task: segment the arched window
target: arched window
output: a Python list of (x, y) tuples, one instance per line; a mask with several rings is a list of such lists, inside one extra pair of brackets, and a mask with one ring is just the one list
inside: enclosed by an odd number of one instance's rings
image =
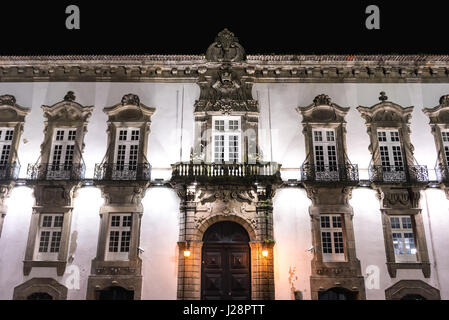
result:
[(356, 292), (354, 292), (341, 288), (332, 288), (328, 290), (323, 292), (320, 292), (318, 298), (320, 300), (356, 300)]
[(53, 300), (53, 297), (49, 294), (45, 292), (37, 292), (33, 293), (27, 297), (27, 300)]

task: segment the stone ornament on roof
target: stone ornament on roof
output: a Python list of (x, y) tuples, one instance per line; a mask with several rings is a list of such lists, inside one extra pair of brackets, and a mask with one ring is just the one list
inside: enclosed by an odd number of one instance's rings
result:
[(326, 105), (331, 105), (331, 98), (329, 96), (324, 94), (321, 94), (314, 98), (313, 102), (315, 106)]
[(215, 40), (215, 42), (210, 45), (206, 52), (206, 60), (214, 62), (238, 62), (242, 61), (246, 59), (245, 51), (242, 46), (238, 43), (238, 39), (234, 36), (235, 35), (226, 28), (219, 33)]
[(439, 102), (441, 107), (442, 106), (449, 106), (449, 95), (444, 95), (440, 98)]
[(1, 95), (0, 98), (0, 105), (4, 105), (15, 106), (16, 104), (16, 100), (14, 96), (10, 95)]
[(131, 105), (140, 106), (140, 100), (138, 96), (134, 94), (127, 94), (123, 96), (121, 102), (122, 105)]
[(73, 101), (71, 102), (75, 101), (76, 98), (73, 91), (68, 91), (66, 95), (64, 97), (64, 101)]

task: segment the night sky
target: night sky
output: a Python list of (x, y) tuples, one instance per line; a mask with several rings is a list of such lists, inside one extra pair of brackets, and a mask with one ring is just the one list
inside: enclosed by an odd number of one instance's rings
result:
[[(67, 1), (4, 1), (0, 6), (0, 26), (1, 36), (0, 55), (50, 54), (203, 54), (218, 32), (226, 27), (236, 35), (248, 54), (384, 54), (429, 53), (444, 54), (449, 53), (449, 46), (446, 39), (447, 19), (442, 1), (426, 1), (427, 6), (413, 2), (401, 1), (306, 1), (299, 0), (291, 1), (278, 0), (269, 2), (248, 0), (232, 1), (219, 0), (199, 1), (184, 1), (180, 4), (175, 1), (131, 0), (122, 2), (98, 0), (84, 1)], [(66, 30), (65, 25), (66, 15), (65, 8), (71, 4), (79, 5), (81, 15), (81, 30)], [(366, 15), (365, 10), (371, 3), (380, 7), (381, 30), (367, 30), (365, 26)]]

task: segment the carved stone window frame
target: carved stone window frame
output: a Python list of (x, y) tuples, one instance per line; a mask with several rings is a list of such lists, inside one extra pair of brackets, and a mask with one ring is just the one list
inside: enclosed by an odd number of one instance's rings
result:
[(138, 163), (143, 163), (146, 158), (149, 133), (150, 133), (151, 118), (157, 110), (155, 108), (147, 106), (141, 102), (138, 96), (134, 94), (128, 94), (123, 97), (121, 102), (110, 107), (105, 107), (103, 110), (108, 117), (107, 125), (108, 125), (107, 131), (108, 135), (107, 150), (104, 160), (105, 163), (114, 163), (115, 149), (118, 138), (118, 131), (122, 128), (140, 128), (139, 144)]
[[(62, 276), (65, 271), (68, 255), (68, 249), (70, 238), (70, 232), (73, 208), (73, 203), (76, 191), (80, 185), (79, 181), (65, 180), (42, 180), (30, 180), (26, 183), (33, 187), (34, 191), (35, 202), (30, 222), (27, 245), (25, 252), (23, 271), (24, 275), (29, 275), (33, 267), (45, 267), (56, 268), (57, 276)], [(82, 154), (84, 147), (84, 137), (87, 132), (87, 124), (93, 110), (94, 106), (83, 106), (75, 101), (75, 94), (70, 90), (65, 96), (63, 100), (51, 106), (42, 105), (45, 119), (44, 140), (41, 146), (40, 164), (44, 165), (48, 164), (51, 155), (52, 144), (55, 128), (76, 128), (77, 133), (75, 140), (75, 144), (79, 148), (74, 153), (73, 164), (79, 164), (82, 159)], [(48, 260), (42, 261), (36, 259), (36, 255), (39, 226), (41, 214), (63, 214), (63, 222), (59, 252), (55, 260)]]
[(94, 106), (84, 106), (76, 102), (73, 92), (69, 91), (63, 100), (51, 106), (44, 105), (41, 107), (47, 120), (44, 122), (45, 126), (44, 133), (44, 140), (41, 146), (41, 151), (40, 164), (47, 164), (51, 162), (52, 157), (51, 153), (55, 130), (60, 128), (65, 129), (76, 129), (75, 148), (73, 159), (73, 164), (79, 164), (82, 160), (82, 153), (84, 149), (84, 139), (87, 129), (88, 120), (93, 112)]
[(39, 292), (43, 292), (48, 294), (52, 296), (53, 300), (67, 300), (68, 289), (53, 278), (33, 278), (19, 285), (14, 288), (13, 300), (27, 300), (28, 296), (34, 293)]
[(305, 164), (309, 164), (313, 166), (315, 164), (313, 136), (313, 129), (333, 129), (335, 132), (335, 137), (337, 149), (337, 165), (343, 165), (348, 163), (347, 155), (346, 134), (346, 124), (345, 117), (351, 108), (347, 107), (342, 107), (332, 102), (331, 103), (331, 98), (324, 94), (322, 94), (315, 97), (314, 102), (308, 106), (304, 107), (297, 107), (296, 110), (302, 117), (303, 133), (305, 139), (306, 157)]
[[(317, 300), (320, 292), (336, 287), (344, 288), (352, 292), (357, 292), (358, 298), (365, 299), (365, 292), (364, 279), (361, 273), (361, 267), (356, 255), (355, 240), (353, 225), (353, 208), (348, 204), (351, 197), (352, 185), (344, 181), (313, 181), (302, 181), (307, 191), (308, 196), (312, 201), (312, 205), (308, 208), (311, 221), (313, 248), (314, 255), (311, 262), (312, 274), (310, 278), (311, 292), (312, 299)], [(345, 117), (349, 111), (349, 107), (344, 108), (332, 102), (330, 97), (324, 94), (319, 94), (309, 106), (295, 108), (302, 117), (302, 123), (305, 140), (307, 158), (304, 163), (306, 165), (315, 166), (315, 158), (313, 146), (313, 129), (334, 129), (335, 137), (337, 148), (337, 165), (346, 165), (350, 163), (347, 157), (346, 134), (346, 124)], [(321, 215), (341, 215), (345, 261), (323, 261), (321, 230)]]
[[(419, 208), (420, 198), (420, 192), (424, 186), (422, 183), (413, 183), (399, 184), (391, 182), (389, 183), (372, 183), (372, 187), (378, 192), (378, 198), (381, 203), (381, 215), (386, 255), (386, 260), (387, 268), (391, 277), (395, 278), (398, 269), (421, 269), (426, 278), (430, 277), (430, 266), (424, 228), (422, 221), (421, 209)], [(370, 138), (370, 144), (368, 148), (372, 156), (372, 164), (380, 167), (381, 163), (379, 148), (378, 137), (377, 133), (379, 129), (393, 129), (398, 130), (400, 138), (401, 147), (403, 151), (403, 158), (404, 166), (411, 166), (415, 163), (413, 154), (414, 150), (410, 137), (410, 123), (414, 107), (412, 106), (405, 108), (395, 103), (388, 101), (385, 92), (381, 92), (379, 98), (380, 102), (371, 107), (358, 106), (357, 109), (366, 122), (367, 132)], [(391, 231), (390, 216), (405, 215), (412, 216), (415, 224), (414, 233), (416, 242), (418, 262), (396, 262)]]
[(413, 294), (414, 295), (419, 295), (428, 300), (441, 300), (440, 291), (436, 288), (435, 288), (421, 280), (401, 280), (396, 283), (390, 287), (385, 290), (385, 294), (386, 300), (400, 300), (407, 295)]
[(449, 166), (446, 162), (443, 139), (442, 138), (442, 130), (449, 130), (449, 95), (443, 95), (439, 101), (439, 105), (433, 107), (425, 108), (422, 110), (425, 115), (429, 117), (429, 124), (431, 128), (431, 132), (434, 137), (437, 154), (437, 166), (436, 170), (441, 170), (440, 174), (442, 179), (441, 187), (445, 192), (447, 198), (449, 199), (449, 188), (448, 173), (449, 173), (447, 169)]
[(367, 132), (370, 138), (370, 144), (368, 148), (372, 156), (373, 165), (380, 166), (381, 164), (377, 131), (384, 129), (396, 129), (399, 133), (401, 145), (403, 152), (403, 160), (405, 166), (411, 166), (414, 162), (413, 152), (414, 148), (411, 142), (410, 135), (410, 121), (414, 107), (412, 106), (405, 108), (395, 103), (386, 100), (388, 97), (382, 92), (380, 97), (381, 102), (371, 107), (358, 106), (357, 109), (360, 113), (362, 117), (366, 122)]
[[(408, 209), (381, 209), (381, 213), (385, 247), (386, 253), (387, 267), (389, 274), (392, 278), (395, 278), (399, 269), (421, 269), (426, 278), (430, 278), (431, 269), (430, 266), (429, 258), (425, 236), (425, 231), (421, 211), (421, 209), (412, 208)], [(391, 216), (410, 216), (412, 219), (413, 231), (415, 240), (415, 244), (417, 252), (416, 254), (417, 262), (396, 262), (392, 235), (391, 220), (390, 221)]]
[(232, 66), (229, 63), (223, 62), (201, 72), (197, 83), (200, 88), (200, 98), (195, 102), (194, 109), (194, 118), (195, 124), (193, 148), (191, 157), (193, 161), (211, 163), (213, 159), (213, 147), (212, 130), (213, 128), (212, 117), (217, 116), (238, 116), (241, 120), (241, 144), (242, 162), (253, 163), (260, 160), (258, 141), (258, 131), (259, 109), (258, 101), (253, 99), (252, 94), (253, 78), (247, 76), (244, 69)]
[[(144, 196), (150, 181), (142, 180), (112, 180), (107, 179), (94, 181), (101, 190), (104, 203), (100, 209), (100, 228), (98, 238), (96, 255), (91, 264), (91, 273), (89, 277), (86, 296), (88, 300), (96, 299), (98, 291), (113, 286), (120, 286), (127, 290), (134, 290), (134, 300), (141, 299), (142, 278), (141, 273), (142, 261), (139, 255), (139, 249), (141, 222), (143, 211), (141, 200)], [(108, 135), (107, 150), (102, 163), (109, 164), (114, 163), (116, 141), (120, 128), (136, 128), (140, 129), (139, 140), (138, 165), (147, 161), (146, 155), (152, 115), (156, 112), (155, 108), (144, 105), (137, 95), (131, 93), (123, 96), (121, 103), (102, 109), (108, 116)], [(132, 222), (130, 246), (127, 260), (106, 260), (107, 245), (109, 237), (109, 231), (110, 216), (115, 214), (130, 214)]]
[[(18, 154), (18, 148), (21, 136), (22, 136), (25, 117), (30, 113), (31, 109), (23, 107), (17, 104), (14, 96), (6, 94), (8, 95), (0, 95), (0, 127), (10, 128), (14, 129), (14, 134), (11, 143), (11, 147), (10, 156), (8, 160), (8, 164), (13, 164), (19, 161), (17, 154)], [(5, 200), (9, 197), (10, 193), (16, 183), (12, 179), (8, 180), (0, 181), (0, 238), (1, 236), (3, 227), (3, 223), (7, 212), (7, 207), (5, 204)]]

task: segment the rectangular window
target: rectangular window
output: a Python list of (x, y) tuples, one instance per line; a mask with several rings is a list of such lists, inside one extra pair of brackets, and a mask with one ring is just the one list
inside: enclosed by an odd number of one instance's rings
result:
[(131, 240), (131, 236), (132, 218), (131, 214), (111, 214), (110, 216), (108, 241), (107, 250), (106, 254), (107, 260), (129, 260), (129, 255)]
[(241, 162), (241, 134), (240, 117), (236, 116), (214, 116), (212, 122), (213, 120), (212, 140), (213, 138), (213, 162), (219, 163), (222, 162)]
[(377, 133), (379, 142), (379, 151), (382, 170), (383, 176), (383, 181), (405, 181), (405, 174), (403, 154), (401, 144), (400, 138), (399, 131), (394, 129), (379, 129)]
[(445, 165), (448, 166), (449, 166), (449, 130), (444, 130), (440, 133), (442, 134), (442, 138), (444, 151), (445, 161), (446, 161)]
[(61, 214), (43, 214), (40, 216), (40, 220), (38, 232), (38, 246), (36, 256), (37, 260), (49, 261), (56, 260), (60, 249), (61, 240), (63, 223), (64, 216)]
[(75, 142), (76, 134), (77, 130), (73, 128), (56, 128), (54, 132), (52, 143), (50, 161), (47, 172), (47, 179), (66, 179), (70, 178), (72, 172), (75, 149)]
[(412, 220), (412, 216), (390, 216), (390, 222), (392, 233), (392, 239), (396, 262), (417, 262), (415, 240)]
[[(0, 128), (0, 170), (2, 170), (2, 166), (9, 164), (9, 162), (11, 154), (11, 147), (14, 134), (14, 129), (10, 128)], [(6, 169), (6, 167), (3, 168)], [(0, 175), (1, 177), (1, 172)]]
[(114, 157), (115, 166), (113, 172), (113, 179), (135, 179), (137, 175), (138, 162), (139, 158), (140, 130), (139, 128), (118, 128), (117, 130), (119, 139), (116, 142)]
[(338, 262), (345, 261), (344, 239), (343, 234), (342, 215), (321, 215), (320, 218), (321, 240), (322, 242), (323, 262)]
[(328, 180), (333, 181), (339, 179), (338, 170), (337, 151), (336, 144), (335, 131), (332, 129), (313, 129), (313, 147), (314, 151), (315, 171), (315, 180)]

